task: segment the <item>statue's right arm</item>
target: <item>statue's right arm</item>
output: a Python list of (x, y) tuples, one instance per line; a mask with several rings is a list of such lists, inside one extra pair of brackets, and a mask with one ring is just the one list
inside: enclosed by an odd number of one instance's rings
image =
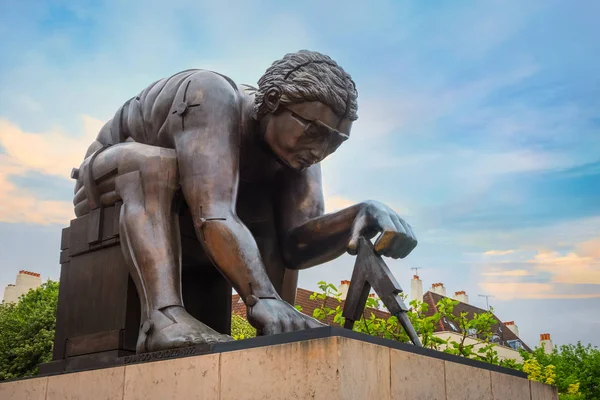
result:
[(183, 116), (185, 129), (174, 137), (175, 147), (177, 154), (181, 186), (186, 201), (190, 209), (197, 235), (207, 254), (220, 270), (229, 280), (243, 300), (250, 296), (279, 298), (267, 275), (256, 243), (251, 233), (238, 217), (235, 210), (239, 171), (240, 117), (237, 94), (231, 86), (223, 78), (208, 73), (194, 80), (188, 89), (188, 104), (200, 104), (200, 106), (189, 108)]

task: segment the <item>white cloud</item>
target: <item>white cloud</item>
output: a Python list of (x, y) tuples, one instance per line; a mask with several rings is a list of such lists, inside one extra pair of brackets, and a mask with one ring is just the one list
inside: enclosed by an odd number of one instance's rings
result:
[(596, 259), (600, 259), (600, 236), (578, 243), (575, 247), (576, 253), (582, 256)]
[(82, 118), (83, 133), (77, 137), (71, 137), (58, 130), (42, 133), (25, 132), (15, 124), (5, 119), (0, 119), (0, 144), (7, 154), (0, 154), (0, 222), (17, 223), (50, 224), (59, 223), (66, 224), (73, 216), (73, 207), (71, 202), (43, 200), (35, 197), (35, 190), (25, 190), (14, 185), (9, 178), (13, 176), (20, 176), (32, 171), (68, 179), (72, 168), (77, 167), (81, 164), (87, 148), (93, 141), (102, 125), (101, 121), (85, 115)]
[[(558, 246), (565, 248), (574, 248), (585, 245), (588, 241), (600, 236), (600, 217), (594, 216), (567, 220), (541, 225), (531, 225), (508, 230), (483, 228), (459, 232), (455, 237), (456, 243), (463, 246), (487, 249), (492, 242), (496, 248), (503, 248), (514, 249), (520, 252), (532, 252), (531, 258), (539, 251), (551, 251)], [(585, 254), (578, 250), (578, 254)], [(449, 234), (444, 230), (444, 234)]]
[(596, 293), (557, 293), (555, 287), (551, 284), (541, 283), (507, 282), (482, 282), (479, 285), (484, 292), (493, 296), (499, 300), (530, 299), (581, 299), (600, 298), (600, 292)]
[(511, 254), (515, 252), (514, 250), (491, 250), (484, 252), (484, 255), (491, 256), (501, 256)]
[(88, 147), (94, 140), (103, 124), (102, 122), (89, 116), (82, 115), (83, 133), (77, 137), (70, 137), (65, 133), (58, 130), (53, 130), (49, 132), (39, 132), (35, 133), (23, 131), (15, 124), (4, 118), (0, 119), (0, 142), (13, 162), (28, 170), (32, 170), (51, 175), (60, 176), (68, 178), (73, 167), (78, 167), (81, 163)]
[(481, 278), (480, 287), (503, 300), (526, 298), (534, 299), (551, 298), (572, 299), (600, 297), (600, 253), (596, 246), (600, 241), (600, 236), (583, 242), (570, 245), (572, 250), (564, 254), (558, 251), (543, 249), (538, 249), (533, 257), (525, 260), (517, 261), (486, 263), (483, 269), (479, 274)]
[[(587, 256), (581, 256), (573, 252), (563, 255), (558, 252), (553, 251), (551, 252), (541, 251), (530, 262), (534, 265), (536, 270), (550, 273), (553, 276), (552, 281), (558, 284), (593, 284), (600, 285), (600, 264), (600, 258)], [(600, 294), (600, 286), (599, 285), (598, 290)]]
[(504, 270), (492, 272), (484, 272), (483, 275), (486, 276), (513, 277), (517, 277), (530, 276), (533, 274), (531, 272), (523, 269), (519, 269), (515, 270)]
[(5, 155), (0, 155), (0, 222), (15, 223), (25, 223), (40, 224), (44, 225), (58, 223), (66, 224), (73, 216), (73, 207), (71, 203), (62, 201), (57, 201), (41, 200), (17, 187), (9, 181), (8, 177), (12, 175), (19, 175), (23, 174), (28, 170), (24, 166), (16, 163)]

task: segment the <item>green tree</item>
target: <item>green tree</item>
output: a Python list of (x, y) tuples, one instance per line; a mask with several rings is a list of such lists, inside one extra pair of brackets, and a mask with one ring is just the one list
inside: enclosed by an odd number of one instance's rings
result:
[[(432, 315), (428, 316), (429, 306), (428, 304), (417, 300), (413, 300), (409, 303), (412, 310), (409, 314), (409, 318), (413, 326), (420, 337), (423, 347), (430, 348), (436, 350), (440, 350), (441, 347), (447, 344), (447, 341), (435, 335), (435, 328), (444, 315), (442, 312), (438, 311)], [(451, 311), (450, 306), (444, 311)]]
[[(495, 350), (496, 344), (491, 342), (493, 325), (497, 323), (491, 310), (482, 313), (470, 315), (466, 312), (462, 312), (456, 316), (453, 312), (455, 306), (459, 304), (459, 301), (444, 297), (436, 305), (441, 315), (442, 315), (460, 329), (459, 333), (460, 337), (458, 341), (449, 339), (445, 352), (451, 354), (472, 358), (498, 365), (500, 362), (497, 351)], [(476, 339), (477, 341), (469, 343), (466, 338)]]
[(15, 304), (0, 304), (0, 380), (37, 375), (38, 370), (38, 364), (51, 361), (56, 321), (56, 313), (58, 297), (58, 283), (50, 280), (40, 287), (27, 293)]
[(575, 345), (571, 344), (555, 347), (551, 354), (546, 354), (542, 348), (537, 348), (531, 352), (520, 351), (524, 361), (523, 369), (532, 380), (544, 381), (544, 371), (551, 368), (554, 375), (553, 385), (557, 386), (561, 400), (600, 400), (600, 350), (590, 345), (584, 346), (579, 342)]
[[(492, 336), (492, 326), (497, 322), (490, 311), (469, 317), (468, 313), (462, 313), (456, 317), (453, 313), (454, 307), (460, 302), (447, 298), (442, 298), (436, 305), (437, 311), (431, 315), (427, 315), (429, 310), (428, 305), (420, 301), (412, 300), (410, 304), (412, 310), (408, 316), (424, 347), (438, 350), (464, 357), (477, 359), (496, 364), (500, 362), (495, 346), (490, 340)], [(385, 318), (377, 317), (371, 309), (378, 309), (380, 305), (379, 299), (369, 297), (361, 319), (355, 322), (353, 330), (370, 335), (403, 342), (409, 342), (408, 336), (395, 316)], [(314, 318), (343, 326), (344, 322), (341, 305), (341, 294), (334, 285), (322, 281), (317, 284), (321, 292), (314, 292), (310, 298), (320, 302), (313, 312)], [(461, 328), (461, 335), (460, 340), (446, 340), (434, 335), (436, 326), (443, 317), (451, 321)], [(475, 334), (480, 341), (474, 343), (467, 344), (466, 338)]]

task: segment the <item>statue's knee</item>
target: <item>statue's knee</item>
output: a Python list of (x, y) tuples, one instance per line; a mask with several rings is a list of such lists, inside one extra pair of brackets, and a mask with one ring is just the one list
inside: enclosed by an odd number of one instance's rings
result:
[(161, 153), (159, 156), (152, 157), (147, 160), (142, 171), (142, 176), (145, 184), (155, 184), (164, 189), (162, 190), (169, 190), (174, 191), (178, 183), (178, 168), (177, 159), (174, 154), (169, 154), (165, 155)]
[(152, 194), (157, 192), (174, 194), (178, 186), (177, 167), (176, 160), (165, 160), (147, 159), (145, 167), (117, 176), (115, 183), (115, 189), (117, 194), (125, 201), (132, 198), (146, 200), (158, 198)]
[(132, 201), (142, 201), (144, 196), (142, 189), (144, 184), (140, 170), (136, 170), (118, 176), (115, 180), (115, 190), (124, 202), (129, 203)]

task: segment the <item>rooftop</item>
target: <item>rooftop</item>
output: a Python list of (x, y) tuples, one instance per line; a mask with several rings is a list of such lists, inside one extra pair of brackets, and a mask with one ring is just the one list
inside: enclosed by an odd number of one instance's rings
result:
[[(503, 323), (500, 318), (493, 314), (494, 318), (498, 322), (492, 326), (492, 332), (494, 332), (494, 341), (498, 344), (503, 346), (515, 348), (515, 343), (520, 342), (522, 347), (528, 351), (532, 351), (507, 325), (514, 324), (514, 320), (508, 323)], [(429, 308), (426, 315), (430, 316), (436, 313), (437, 309), (436, 304), (445, 296), (429, 291), (423, 295), (423, 302), (428, 304)], [(467, 312), (470, 319), (475, 314), (485, 313), (485, 310), (460, 301), (454, 308), (453, 315), (458, 316), (462, 313)], [(443, 317), (434, 331), (438, 332), (447, 331), (461, 333), (461, 329)]]

